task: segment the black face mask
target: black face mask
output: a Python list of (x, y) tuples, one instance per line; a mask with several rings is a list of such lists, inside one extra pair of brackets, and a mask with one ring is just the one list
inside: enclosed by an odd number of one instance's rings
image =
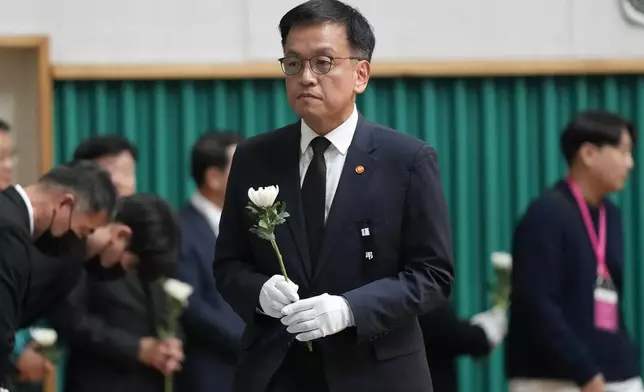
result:
[(85, 268), (89, 276), (93, 279), (97, 281), (108, 281), (117, 280), (125, 276), (126, 272), (125, 268), (119, 263), (112, 267), (105, 267), (101, 265), (101, 260), (100, 256), (96, 256), (89, 260), (84, 263)]
[(53, 236), (50, 230), (46, 230), (35, 242), (36, 248), (43, 254), (54, 257), (68, 257), (79, 261), (84, 261), (86, 248), (85, 241), (77, 237), (73, 231), (67, 231), (63, 236), (59, 237)]

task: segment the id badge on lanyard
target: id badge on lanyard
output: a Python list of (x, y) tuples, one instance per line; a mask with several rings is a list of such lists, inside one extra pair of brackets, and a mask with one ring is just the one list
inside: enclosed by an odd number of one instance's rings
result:
[(597, 262), (597, 280), (594, 291), (594, 318), (595, 328), (610, 332), (616, 332), (618, 329), (618, 294), (616, 289), (613, 284), (610, 274), (606, 265), (606, 232), (607, 228), (605, 207), (602, 203), (599, 208), (599, 233), (596, 233), (588, 207), (584, 199), (578, 186), (569, 177), (568, 184), (580, 210)]

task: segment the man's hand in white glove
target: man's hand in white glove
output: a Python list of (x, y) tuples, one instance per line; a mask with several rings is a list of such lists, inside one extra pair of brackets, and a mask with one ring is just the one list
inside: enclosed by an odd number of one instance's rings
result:
[(507, 332), (507, 317), (504, 309), (495, 307), (485, 312), (477, 314), (470, 320), (471, 324), (481, 327), (485, 333), (491, 346), (496, 347), (504, 338)]
[(299, 296), (297, 292), (300, 287), (291, 281), (286, 281), (282, 275), (275, 275), (263, 284), (259, 297), (259, 302), (261, 309), (265, 314), (274, 318), (279, 318), (283, 316), (281, 312), (283, 307), (299, 300)]
[(280, 321), (287, 326), (287, 331), (296, 335), (296, 340), (304, 342), (309, 341), (337, 333), (351, 326), (355, 325), (353, 314), (346, 299), (340, 296), (330, 295), (326, 293), (318, 296), (301, 300), (286, 306), (281, 310), (284, 316)]

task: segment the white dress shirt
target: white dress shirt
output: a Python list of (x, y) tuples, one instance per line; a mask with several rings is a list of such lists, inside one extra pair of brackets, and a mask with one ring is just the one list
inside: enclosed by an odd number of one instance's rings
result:
[(32, 205), (30, 200), (27, 194), (24, 190), (20, 185), (15, 185), (14, 187), (15, 189), (19, 194), (22, 198), (26, 206), (28, 213), (29, 221), (30, 233), (33, 237), (34, 231), (34, 224), (35, 226), (34, 217), (34, 213)]
[(216, 237), (219, 233), (219, 226), (222, 210), (213, 203), (204, 197), (201, 193), (197, 191), (191, 198), (191, 203), (195, 209), (204, 215), (213, 232)]
[[(325, 219), (327, 219), (345, 162), (348, 149), (355, 133), (358, 121), (358, 111), (354, 104), (354, 110), (350, 117), (343, 123), (325, 136), (331, 143), (329, 147), (324, 154), (326, 165), (326, 187), (325, 210)], [(299, 164), (301, 185), (303, 184), (306, 172), (313, 158), (313, 151), (310, 143), (315, 137), (319, 136), (302, 119), (301, 124), (301, 137), (300, 141), (301, 155)]]

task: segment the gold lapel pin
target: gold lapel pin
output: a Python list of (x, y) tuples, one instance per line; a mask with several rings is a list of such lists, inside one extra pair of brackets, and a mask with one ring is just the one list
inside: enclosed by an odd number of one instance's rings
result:
[(364, 166), (360, 165), (359, 165), (355, 167), (355, 172), (358, 174), (360, 174), (364, 173), (365, 169)]

